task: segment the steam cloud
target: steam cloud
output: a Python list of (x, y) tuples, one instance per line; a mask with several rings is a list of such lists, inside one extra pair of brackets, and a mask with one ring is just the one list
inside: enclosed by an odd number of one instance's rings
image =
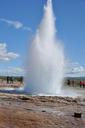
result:
[(44, 8), (44, 15), (42, 21), (41, 21), (39, 29), (38, 29), (32, 42), (29, 50), (29, 55), (27, 63), (26, 83), (25, 89), (28, 93), (35, 94), (43, 93), (54, 94), (59, 93), (59, 92), (61, 89), (62, 84), (63, 80), (64, 72), (64, 55), (63, 48), (61, 44), (57, 38), (56, 31), (55, 22), (55, 18), (53, 13), (52, 2), (53, 1), (49, 0), (47, 1), (47, 5)]

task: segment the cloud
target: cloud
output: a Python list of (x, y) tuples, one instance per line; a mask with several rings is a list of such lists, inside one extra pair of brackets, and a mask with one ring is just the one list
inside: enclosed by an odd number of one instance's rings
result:
[(17, 59), (15, 58), (19, 57), (19, 54), (13, 52), (9, 52), (7, 51), (7, 47), (6, 43), (0, 43), (0, 61), (9, 61), (13, 59)]
[(0, 75), (3, 76), (7, 76), (5, 75), (12, 76), (24, 76), (24, 74), (25, 72), (23, 68), (17, 67), (7, 67), (9, 68), (0, 69)]
[(30, 27), (24, 26), (24, 24), (19, 21), (15, 21), (9, 20), (2, 18), (0, 18), (0, 21), (5, 23), (9, 25), (10, 27), (14, 27), (16, 29), (21, 29), (29, 31), (32, 31)]
[(7, 71), (9, 75), (24, 75), (24, 69), (19, 67), (8, 67)]
[(81, 65), (77, 62), (68, 62), (66, 68), (66, 75), (69, 76), (77, 77), (81, 76), (85, 76), (85, 67)]

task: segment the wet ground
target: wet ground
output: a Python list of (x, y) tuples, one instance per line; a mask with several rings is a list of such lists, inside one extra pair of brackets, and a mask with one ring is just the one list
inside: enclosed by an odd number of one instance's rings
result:
[[(85, 128), (85, 99), (83, 98), (78, 97), (76, 98), (65, 97), (49, 96), (32, 96), (12, 94), (6, 94), (1, 93), (0, 96), (0, 128)], [(74, 115), (74, 112), (80, 112), (82, 113), (82, 117), (80, 118), (76, 118), (72, 115)]]
[[(43, 95), (46, 96), (51, 96), (49, 95), (53, 96), (57, 96), (68, 97), (66, 96), (70, 97), (74, 97), (74, 98), (79, 96), (85, 98), (85, 88), (75, 87), (69, 86), (71, 87), (67, 86), (63, 86), (60, 92), (56, 93), (47, 93), (49, 94), (45, 93), (47, 94), (43, 93), (39, 93), (39, 94), (34, 93), (34, 95), (43, 96)], [(28, 95), (27, 91), (24, 90), (24, 87), (16, 88), (10, 87), (12, 88), (8, 87), (3, 87), (1, 88), (0, 89), (0, 93), (16, 94), (24, 94)]]

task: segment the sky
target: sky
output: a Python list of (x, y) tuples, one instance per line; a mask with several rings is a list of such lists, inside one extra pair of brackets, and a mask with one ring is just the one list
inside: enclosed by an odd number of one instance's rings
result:
[[(23, 75), (24, 73), (25, 58), (27, 57), (27, 50), (31, 39), (34, 35), (35, 34), (43, 15), (43, 8), (46, 3), (46, 0), (0, 0), (0, 75)], [(66, 76), (85, 76), (85, 54), (84, 56), (85, 50), (85, 0), (53, 0), (53, 4), (54, 14), (56, 18), (56, 23), (57, 35), (60, 40), (61, 40), (64, 47), (66, 61), (67, 63), (67, 69)]]

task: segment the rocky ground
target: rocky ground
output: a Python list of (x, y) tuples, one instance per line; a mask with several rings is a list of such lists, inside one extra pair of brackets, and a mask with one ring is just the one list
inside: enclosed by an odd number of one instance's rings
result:
[[(85, 128), (85, 99), (77, 98), (76, 99), (65, 97), (60, 97), (54, 96), (56, 97), (47, 96), (49, 97), (43, 96), (27, 96), (23, 95), (5, 94), (1, 93), (0, 96), (0, 128)], [(76, 118), (72, 115), (74, 115), (74, 112), (81, 112), (82, 114), (82, 118)]]

